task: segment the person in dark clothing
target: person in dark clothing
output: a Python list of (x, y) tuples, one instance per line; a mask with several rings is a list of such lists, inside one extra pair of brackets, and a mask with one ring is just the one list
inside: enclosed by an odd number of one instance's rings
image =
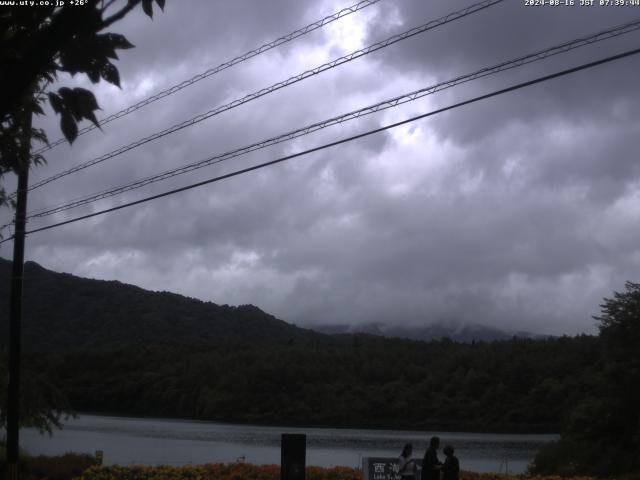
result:
[(442, 463), (438, 460), (437, 453), (439, 446), (439, 437), (435, 436), (430, 439), (429, 446), (424, 455), (421, 474), (421, 480), (439, 480)]
[(459, 463), (458, 459), (454, 454), (454, 448), (450, 445), (448, 445), (443, 448), (443, 452), (446, 457), (445, 461), (442, 467), (443, 476), (443, 480), (459, 480)]

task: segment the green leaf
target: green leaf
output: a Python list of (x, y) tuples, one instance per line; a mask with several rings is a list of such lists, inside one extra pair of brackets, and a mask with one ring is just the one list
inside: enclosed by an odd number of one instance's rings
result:
[(165, 0), (156, 0), (156, 2), (163, 12), (165, 4)]
[(79, 121), (85, 118), (93, 122), (95, 126), (99, 126), (98, 121), (93, 111), (100, 109), (94, 95), (91, 91), (81, 88), (74, 88), (68, 96), (69, 105), (68, 103), (67, 107), (73, 114), (75, 119)]
[(45, 72), (43, 75), (46, 80), (50, 83), (53, 83), (57, 78), (56, 72)]
[(130, 49), (136, 47), (130, 43), (124, 35), (111, 33), (107, 33), (99, 36), (102, 37), (109, 43), (109, 45), (115, 49)]
[(100, 128), (100, 125), (94, 113), (93, 112), (89, 112), (89, 113), (85, 115), (85, 119), (86, 118), (92, 122), (97, 128)]
[(153, 17), (153, 15), (152, 4), (153, 0), (142, 0), (142, 7), (145, 14), (151, 18)]
[(49, 92), (48, 95), (49, 101), (55, 113), (60, 113), (62, 112), (64, 108), (63, 103), (61, 97), (56, 94), (52, 92)]
[(67, 87), (63, 87), (58, 90), (59, 97), (62, 108), (60, 109), (60, 113), (68, 112), (72, 113), (76, 110), (74, 107), (74, 96), (73, 91)]
[(36, 114), (37, 115), (44, 115), (44, 112), (37, 99), (36, 99), (32, 102), (31, 106), (32, 112)]
[(32, 131), (31, 136), (33, 140), (36, 140), (44, 144), (49, 145), (48, 139), (46, 134), (44, 130), (39, 128), (32, 128)]
[(79, 109), (85, 117), (89, 113), (95, 110), (99, 110), (100, 108), (94, 95), (91, 91), (83, 88), (74, 88), (72, 92), (73, 92), (74, 100)]
[(117, 60), (119, 58), (115, 51), (115, 49), (111, 46), (107, 44), (108, 45), (103, 45), (100, 47), (102, 51), (102, 55), (104, 55), (104, 57)]
[(90, 68), (85, 72), (89, 78), (92, 82), (93, 83), (98, 83), (100, 79), (100, 73), (98, 69), (96, 68)]
[(82, 41), (77, 39), (72, 42), (64, 49), (60, 53), (59, 61), (63, 71), (66, 71), (73, 75), (84, 71), (91, 67), (92, 60), (95, 56), (96, 48), (96, 43), (94, 38), (87, 38)]
[(45, 158), (40, 154), (34, 154), (36, 155), (32, 155), (31, 160), (32, 164), (38, 166), (39, 166), (43, 165), (47, 163)]
[(61, 129), (65, 137), (70, 144), (77, 138), (78, 130), (76, 122), (72, 115), (68, 112), (64, 112), (61, 117)]
[(103, 78), (108, 82), (114, 84), (120, 88), (120, 82), (119, 73), (117, 69), (114, 65), (110, 63), (106, 63), (106, 64), (102, 66), (100, 73)]

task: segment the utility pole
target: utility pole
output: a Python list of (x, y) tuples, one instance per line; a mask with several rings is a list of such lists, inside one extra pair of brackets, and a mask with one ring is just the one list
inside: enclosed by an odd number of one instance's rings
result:
[(22, 304), (24, 252), (26, 221), (26, 213), (28, 182), (28, 174), (30, 161), (31, 125), (32, 116), (31, 112), (25, 112), (23, 134), (21, 145), (20, 158), (16, 159), (18, 180), (17, 201), (15, 215), (14, 242), (11, 286), (9, 346), (9, 370), (7, 420), (7, 435), (6, 454), (8, 473), (8, 480), (18, 480), (19, 439), (20, 399), (20, 375)]

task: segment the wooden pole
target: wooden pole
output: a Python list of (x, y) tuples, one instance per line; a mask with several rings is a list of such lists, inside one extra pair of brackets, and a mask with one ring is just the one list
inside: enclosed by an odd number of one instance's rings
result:
[(7, 454), (8, 480), (18, 480), (20, 404), (20, 374), (22, 306), (25, 234), (29, 162), (30, 164), (31, 113), (27, 113), (25, 121), (24, 137), (22, 144), (23, 148), (21, 152), (22, 158), (18, 160), (18, 182), (13, 249), (13, 259), (11, 285), (9, 336), (9, 371), (7, 417)]

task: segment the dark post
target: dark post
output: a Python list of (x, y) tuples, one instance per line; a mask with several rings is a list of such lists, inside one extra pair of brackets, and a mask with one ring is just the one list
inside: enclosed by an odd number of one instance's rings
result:
[(20, 380), (20, 358), (23, 274), (26, 215), (30, 145), (31, 115), (29, 113), (25, 125), (22, 156), (18, 161), (18, 179), (17, 200), (15, 218), (14, 241), (11, 289), (9, 335), (9, 371), (7, 417), (7, 458), (8, 480), (18, 480), (19, 432)]
[(305, 480), (306, 454), (306, 434), (282, 434), (281, 453), (281, 480)]

